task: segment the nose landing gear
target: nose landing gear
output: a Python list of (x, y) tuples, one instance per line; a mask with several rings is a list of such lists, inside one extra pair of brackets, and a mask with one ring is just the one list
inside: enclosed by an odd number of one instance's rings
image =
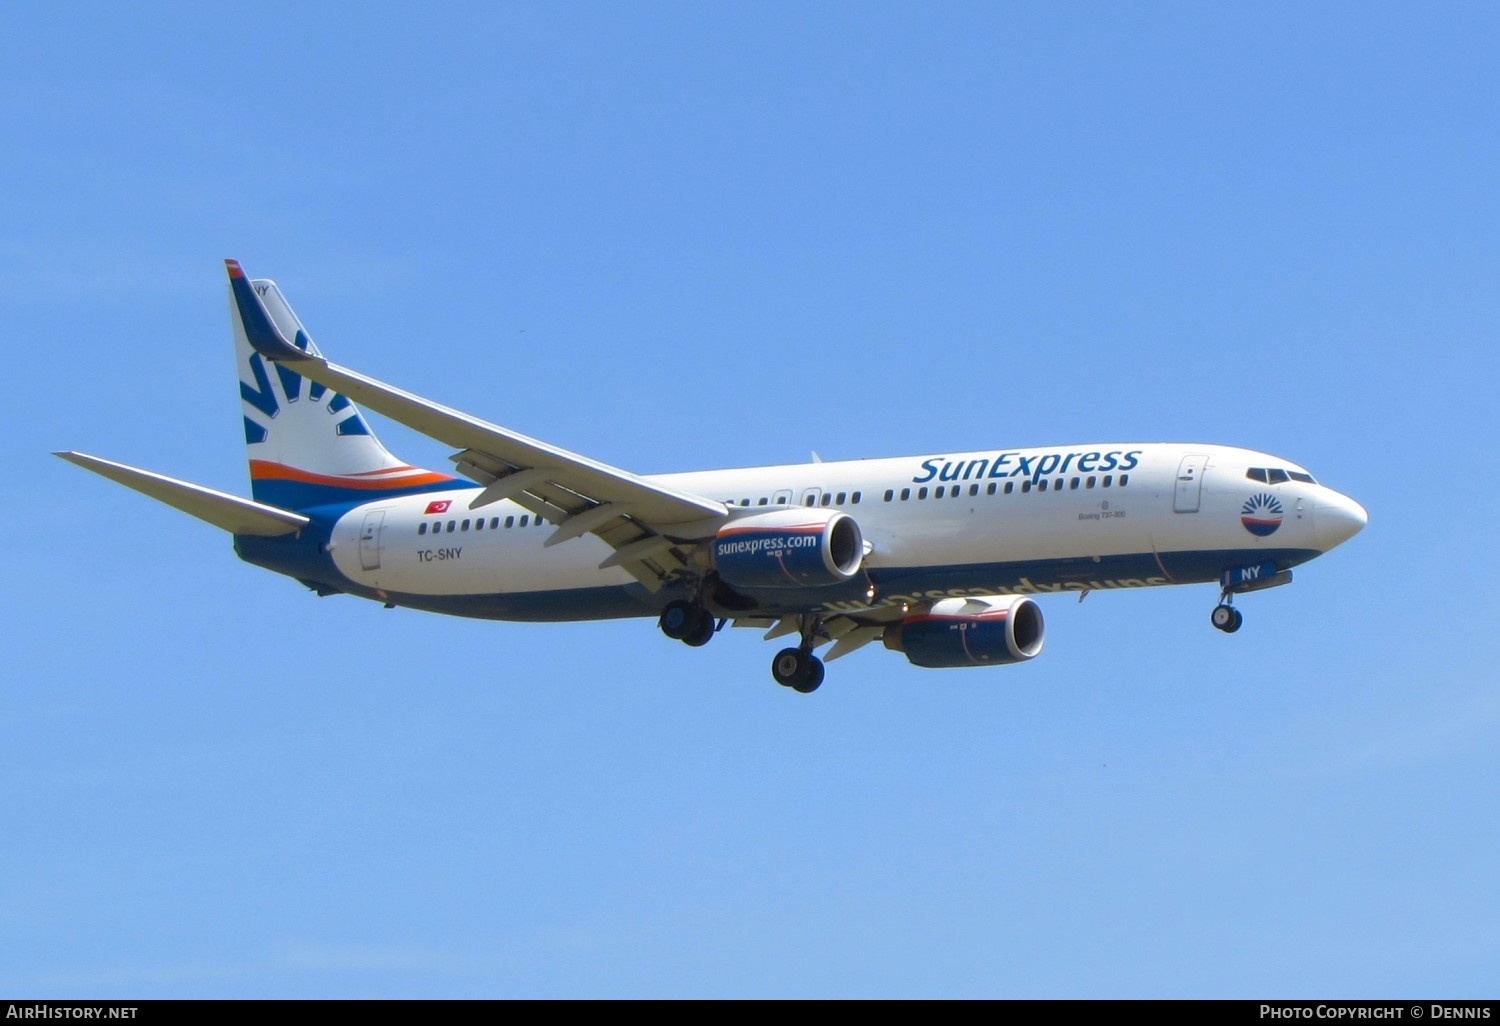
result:
[(1233, 633), (1241, 628), (1243, 621), (1243, 615), (1228, 602), (1229, 596), (1226, 595), (1216, 607), (1211, 611), (1211, 622), (1214, 627), (1226, 633)]

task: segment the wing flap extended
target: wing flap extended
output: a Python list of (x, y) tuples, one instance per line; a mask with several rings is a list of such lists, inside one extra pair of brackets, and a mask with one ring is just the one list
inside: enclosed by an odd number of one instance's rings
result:
[(76, 451), (66, 451), (53, 454), (234, 534), (272, 537), (294, 533), (310, 522), (308, 517), (202, 486)]

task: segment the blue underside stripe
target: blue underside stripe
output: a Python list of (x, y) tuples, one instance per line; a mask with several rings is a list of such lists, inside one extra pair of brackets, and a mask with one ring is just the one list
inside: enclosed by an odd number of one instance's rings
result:
[[(880, 600), (919, 604), (949, 597), (1006, 594), (1077, 594), (1084, 590), (1120, 590), (1177, 583), (1216, 583), (1223, 570), (1271, 561), (1283, 570), (1304, 563), (1320, 553), (1305, 549), (1256, 549), (1134, 554), (1093, 559), (1009, 562), (961, 566), (870, 569), (869, 576)], [(418, 609), (475, 618), (520, 621), (563, 621), (657, 615), (667, 602), (684, 596), (680, 589), (665, 589), (653, 594), (639, 584), (581, 589), (441, 596), (389, 592), (383, 596), (343, 578), (321, 547), (327, 528), (303, 530), (300, 540), (236, 537), (236, 548), (246, 561), (307, 581), (315, 581), (349, 593)], [(855, 612), (864, 606), (865, 579), (861, 576), (845, 588), (765, 591), (753, 595), (759, 604), (752, 610), (723, 611), (726, 616), (779, 615), (824, 606), (832, 612)], [(307, 510), (318, 525), (330, 524), (349, 507), (349, 503), (324, 510)], [(1172, 573), (1173, 581), (1164, 577), (1157, 559)]]

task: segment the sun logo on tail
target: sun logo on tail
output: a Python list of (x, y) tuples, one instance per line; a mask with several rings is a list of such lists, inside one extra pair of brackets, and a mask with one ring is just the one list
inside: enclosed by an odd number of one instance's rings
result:
[[(264, 443), (269, 436), (269, 424), (251, 416), (252, 411), (271, 422), (288, 406), (304, 398), (311, 404), (321, 404), (328, 415), (340, 418), (334, 424), (334, 431), (339, 436), (370, 434), (369, 428), (347, 398), (338, 393), (330, 394), (324, 386), (303, 378), (280, 364), (273, 364), (279, 391), (274, 387), (265, 362), (259, 353), (252, 353), (248, 360), (253, 383), (240, 380), (241, 398), (245, 404), (244, 425), (247, 444)], [(303, 332), (298, 330), (296, 344), (304, 350), (310, 349), (310, 341)], [(321, 403), (326, 394), (327, 402)]]
[(1281, 526), (1284, 514), (1283, 504), (1271, 493), (1259, 493), (1246, 500), (1241, 509), (1241, 523), (1248, 531), (1259, 537), (1269, 536)]

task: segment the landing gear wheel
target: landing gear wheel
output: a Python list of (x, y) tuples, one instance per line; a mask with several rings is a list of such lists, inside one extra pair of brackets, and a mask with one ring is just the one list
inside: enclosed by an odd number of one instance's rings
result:
[(1222, 604), (1215, 607), (1211, 614), (1211, 622), (1214, 627), (1226, 633), (1234, 633), (1240, 628), (1243, 622), (1243, 615), (1235, 608), (1226, 604)]
[(690, 647), (700, 647), (708, 643), (713, 637), (716, 630), (715, 618), (705, 610), (696, 607), (694, 611), (695, 617), (690, 628), (681, 640)]
[(778, 653), (773, 660), (772, 669), (773, 678), (781, 685), (790, 687), (804, 694), (813, 692), (820, 686), (824, 678), (824, 665), (820, 659), (810, 653), (798, 648), (787, 648)]
[(675, 600), (667, 605), (662, 612), (659, 621), (659, 627), (666, 636), (675, 640), (683, 640), (689, 635), (695, 623), (695, 608), (692, 603), (682, 600)]
[(817, 690), (823, 682), (825, 674), (825, 667), (823, 662), (815, 656), (808, 655), (808, 665), (806, 678), (792, 685), (795, 690), (803, 694), (809, 694)]
[(798, 648), (787, 648), (778, 653), (772, 663), (772, 674), (777, 683), (783, 686), (792, 686), (803, 667), (805, 656)]

